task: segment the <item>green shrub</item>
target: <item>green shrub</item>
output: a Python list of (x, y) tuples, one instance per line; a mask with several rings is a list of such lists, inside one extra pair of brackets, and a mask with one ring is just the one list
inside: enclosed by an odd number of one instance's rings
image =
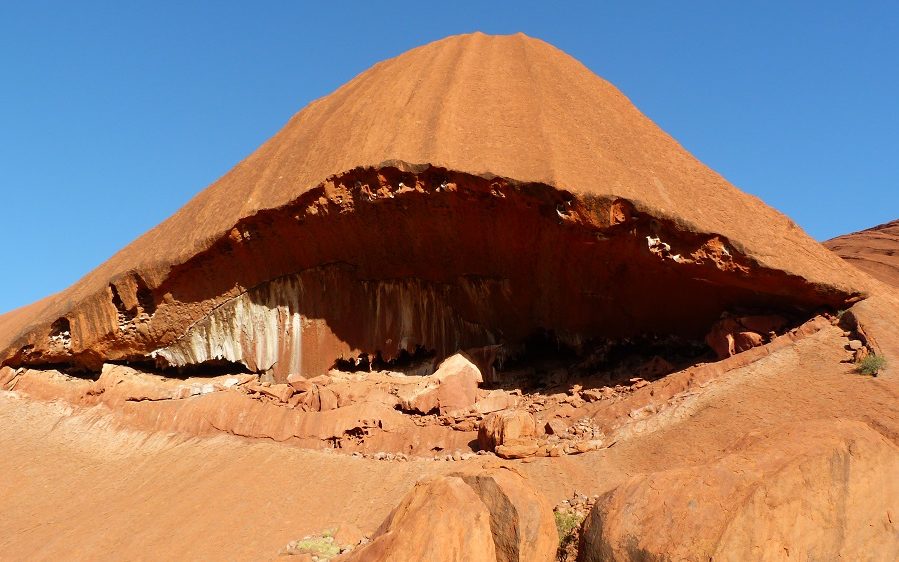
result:
[(326, 531), (319, 535), (311, 535), (292, 542), (288, 544), (285, 553), (289, 555), (307, 554), (316, 556), (319, 560), (326, 561), (340, 554), (340, 547), (334, 540), (332, 531)]
[(577, 514), (578, 513), (567, 511), (555, 511), (554, 515), (560, 542), (564, 542), (569, 539), (577, 528), (579, 528), (584, 519)]
[(886, 359), (882, 356), (870, 354), (856, 364), (858, 370), (861, 374), (873, 376), (875, 375), (886, 366)]

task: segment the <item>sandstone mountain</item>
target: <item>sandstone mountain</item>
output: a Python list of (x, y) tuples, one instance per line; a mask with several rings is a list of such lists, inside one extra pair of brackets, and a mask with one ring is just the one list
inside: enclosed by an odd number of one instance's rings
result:
[(822, 248), (786, 217), (738, 189), (698, 161), (632, 105), (621, 92), (558, 49), (530, 37), (474, 34), (447, 38), (378, 64), (296, 114), (279, 133), (177, 212), (67, 290), (0, 318), (0, 362), (13, 366), (57, 365), (97, 372), (106, 360), (187, 368), (230, 363), (284, 381), (292, 372), (310, 376), (325, 373), (338, 360), (389, 361), (420, 349), (444, 358), (460, 349), (519, 344), (537, 332), (550, 332), (561, 341), (676, 334), (700, 339), (721, 315), (736, 309), (794, 315), (797, 322), (821, 307), (836, 309), (856, 300), (866, 289), (866, 279)]
[(891, 222), (883, 224), (861, 231), (836, 237), (824, 243), (825, 247), (829, 248), (845, 260), (874, 277), (899, 289), (899, 219)]

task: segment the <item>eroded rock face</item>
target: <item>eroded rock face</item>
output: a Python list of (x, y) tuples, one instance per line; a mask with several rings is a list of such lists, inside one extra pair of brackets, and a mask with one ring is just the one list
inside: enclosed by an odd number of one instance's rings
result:
[[(0, 318), (0, 363), (16, 366), (54, 365), (97, 372), (104, 362), (155, 362), (164, 367), (187, 368), (219, 363), (268, 375), (281, 384), (291, 375), (312, 376), (326, 373), (339, 359), (392, 362), (423, 349), (438, 361), (458, 351), (520, 345), (536, 332), (548, 332), (574, 348), (593, 339), (675, 334), (700, 340), (722, 313), (739, 309), (803, 316), (820, 307), (841, 308), (864, 288), (864, 279), (778, 214), (709, 171), (636, 110), (618, 91), (557, 50), (532, 38), (473, 35), (446, 39), (379, 65), (328, 97), (307, 107), (266, 145), (173, 216), (64, 293)], [(450, 89), (439, 59), (457, 76)], [(490, 380), (491, 362), (481, 368)]]
[(416, 562), (422, 560), (444, 561), (473, 560), (497, 562), (490, 522), (490, 513), (486, 505), (480, 500), (475, 491), (460, 478), (446, 477), (438, 477), (417, 483), (383, 523), (369, 544), (356, 550), (345, 558), (345, 562)]
[(369, 544), (355, 551), (345, 558), (346, 562), (417, 561), (452, 562), (462, 560), (508, 562), (548, 562), (555, 559), (558, 542), (551, 506), (541, 495), (530, 487), (522, 476), (508, 469), (495, 468), (484, 470), (474, 470), (429, 479), (418, 483), (385, 520)]
[(782, 427), (763, 435), (750, 435), (742, 439), (729, 454), (711, 465), (678, 469), (636, 476), (597, 501), (582, 531), (579, 560), (585, 562), (604, 560), (781, 560), (893, 560), (899, 556), (899, 526), (895, 514), (899, 508), (899, 485), (893, 476), (899, 471), (899, 448), (863, 423), (837, 420)]
[[(433, 350), (440, 359), (458, 350), (524, 342), (536, 332), (548, 331), (575, 347), (592, 338), (621, 338), (650, 333), (701, 338), (722, 313), (735, 308), (790, 310), (840, 304), (846, 295), (826, 293), (775, 271), (760, 270), (719, 237), (680, 232), (675, 224), (638, 214), (626, 201), (614, 203), (628, 211), (613, 224), (606, 208), (590, 208), (586, 202), (569, 201), (561, 218), (555, 209), (567, 196), (546, 186), (520, 185), (507, 180), (487, 180), (431, 168), (417, 174), (383, 170), (354, 173), (334, 180), (343, 195), (308, 208), (297, 207), (254, 217), (238, 228), (249, 236), (223, 238), (209, 251), (174, 271), (158, 290), (165, 295), (150, 317), (141, 312), (140, 330), (116, 324), (113, 332), (99, 339), (79, 329), (77, 319), (56, 327), (44, 344), (22, 349), (11, 361), (15, 364), (72, 364), (91, 367), (99, 358), (153, 360), (175, 368), (220, 361), (242, 365), (251, 372), (270, 372), (282, 383), (292, 374), (312, 376), (327, 372), (338, 359), (365, 356), (389, 361), (421, 349)], [(365, 231), (381, 231), (401, 260), (350, 241), (324, 248), (315, 240), (365, 239)], [(354, 187), (362, 179), (415, 187), (374, 202), (356, 201), (369, 183)], [(107, 289), (109, 318), (117, 316), (113, 289)], [(416, 226), (412, 216), (429, 216), (427, 225)], [(295, 246), (276, 243), (282, 239), (296, 240)]]

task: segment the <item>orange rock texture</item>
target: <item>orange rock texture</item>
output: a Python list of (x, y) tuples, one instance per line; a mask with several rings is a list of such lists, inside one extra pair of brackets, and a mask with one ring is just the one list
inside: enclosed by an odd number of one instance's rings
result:
[(894, 287), (899, 288), (899, 219), (872, 228), (834, 238), (823, 244), (845, 260), (874, 277)]

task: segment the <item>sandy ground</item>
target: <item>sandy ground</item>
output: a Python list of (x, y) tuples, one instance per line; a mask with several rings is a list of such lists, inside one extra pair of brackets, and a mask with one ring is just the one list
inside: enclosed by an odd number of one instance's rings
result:
[[(145, 433), (121, 428), (112, 417), (88, 416), (61, 403), (38, 402), (14, 393), (0, 393), (0, 470), (3, 474), (0, 502), (4, 531), (0, 537), (0, 560), (172, 560), (271, 560), (288, 541), (344, 521), (368, 531), (372, 531), (415, 481), (428, 474), (457, 470), (463, 464), (431, 461), (389, 462), (372, 460), (223, 435), (210, 438)], [(871, 378), (854, 374), (850, 365), (839, 363), (845, 341), (839, 328), (825, 330), (746, 367), (732, 371), (709, 385), (698, 395), (660, 416), (646, 431), (605, 450), (566, 458), (511, 461), (556, 503), (576, 490), (590, 494), (604, 492), (634, 473), (709, 462), (747, 432), (785, 423), (842, 417), (864, 421), (895, 442), (899, 442), (899, 381), (896, 376)], [(467, 463), (494, 463), (498, 460), (480, 457)]]

